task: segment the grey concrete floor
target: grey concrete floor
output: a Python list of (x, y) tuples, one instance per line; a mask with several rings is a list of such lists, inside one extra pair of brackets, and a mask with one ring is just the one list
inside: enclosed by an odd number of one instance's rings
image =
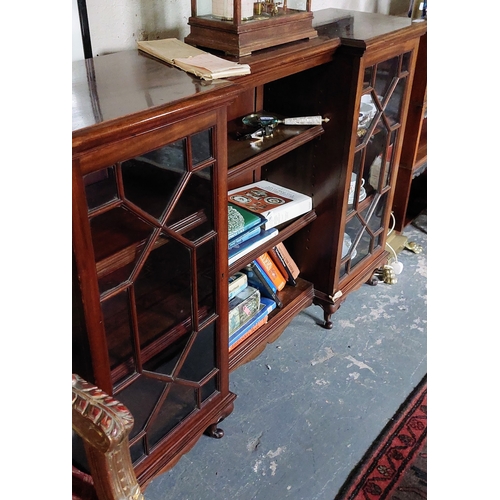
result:
[(203, 436), (189, 453), (183, 456), (173, 469), (155, 478), (145, 491), (145, 500), (333, 500), (350, 472), (401, 404), (427, 372), (427, 233), (409, 225), (402, 234), (423, 246), (421, 255), (403, 249), (397, 258), (405, 266), (396, 284), (365, 285), (351, 294), (332, 317), (333, 330), (322, 329), (323, 315), (319, 307), (311, 306), (298, 315), (275, 343), (269, 344), (260, 356), (231, 374), (230, 388), (237, 396), (233, 413), (220, 424), (226, 435), (220, 440)]

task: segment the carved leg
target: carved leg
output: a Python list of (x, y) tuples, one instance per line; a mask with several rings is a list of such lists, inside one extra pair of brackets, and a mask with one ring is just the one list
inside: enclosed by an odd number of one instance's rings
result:
[(218, 423), (219, 422), (212, 424), (205, 430), (205, 434), (210, 437), (212, 437), (218, 439), (222, 438), (224, 435), (224, 431), (221, 429), (217, 427)]
[(340, 305), (335, 303), (331, 302), (331, 300), (315, 296), (313, 300), (314, 304), (319, 306), (323, 309), (324, 317), (324, 328), (328, 329), (332, 329), (333, 325), (331, 321), (331, 317), (334, 312), (338, 309)]
[(222, 412), (216, 423), (211, 424), (205, 431), (204, 434), (210, 437), (218, 439), (222, 438), (224, 435), (224, 431), (216, 426), (224, 420), (227, 416), (231, 414), (234, 408), (234, 403), (231, 402)]
[(379, 282), (380, 281), (378, 277), (377, 276), (377, 270), (374, 271), (374, 272), (367, 281), (366, 284), (370, 285), (371, 286), (376, 286)]

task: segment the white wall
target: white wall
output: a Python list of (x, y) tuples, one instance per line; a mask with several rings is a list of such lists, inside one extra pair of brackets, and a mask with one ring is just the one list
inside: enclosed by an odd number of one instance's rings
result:
[[(172, 37), (183, 40), (189, 33), (188, 19), (190, 15), (190, 0), (87, 0), (87, 7), (93, 53), (94, 57), (100, 55), (125, 50), (136, 49), (136, 41)], [(408, 9), (409, 0), (312, 0), (312, 11), (333, 7), (358, 11), (390, 13), (392, 4), (403, 4), (402, 12)], [(83, 59), (83, 51), (80, 51), (74, 34), (73, 59)], [(73, 29), (78, 31), (77, 35), (80, 36), (78, 25), (73, 22)], [(303, 0), (302, 8), (305, 8), (305, 0)]]

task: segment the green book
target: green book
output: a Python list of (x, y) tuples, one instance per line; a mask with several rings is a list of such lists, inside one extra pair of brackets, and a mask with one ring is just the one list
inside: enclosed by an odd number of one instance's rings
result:
[(228, 204), (228, 240), (235, 238), (249, 230), (266, 223), (267, 219), (261, 215), (232, 204)]

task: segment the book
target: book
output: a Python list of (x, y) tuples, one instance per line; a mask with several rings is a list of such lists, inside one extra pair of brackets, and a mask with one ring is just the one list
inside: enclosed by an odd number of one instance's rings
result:
[(286, 286), (286, 281), (283, 275), (278, 268), (267, 252), (266, 252), (260, 256), (255, 260), (266, 273), (270, 279), (276, 287), (279, 292)]
[(240, 234), (231, 240), (228, 241), (228, 249), (232, 249), (236, 246), (240, 245), (249, 239), (260, 234), (261, 230), (261, 229), (260, 225), (255, 227), (251, 228), (244, 232)]
[(176, 67), (194, 75), (204, 80), (210, 80), (235, 76), (250, 74), (250, 65), (235, 63), (216, 56), (205, 51), (185, 43), (175, 38), (166, 38), (168, 39), (145, 41), (138, 41), (137, 43), (139, 50), (168, 63)]
[(233, 340), (229, 347), (229, 353), (240, 344), (244, 342), (247, 338), (251, 336), (254, 332), (267, 323), (268, 319), (268, 315), (266, 315), (256, 323), (252, 323), (248, 332), (245, 326), (245, 332), (242, 336), (235, 340)]
[(287, 280), (288, 285), (296, 286), (296, 279), (300, 273), (299, 269), (295, 262), (291, 256), (282, 242), (281, 242), (267, 252), (268, 253)]
[(248, 283), (247, 279), (247, 275), (240, 271), (229, 277), (229, 284), (228, 288), (229, 292), (229, 300), (235, 297), (235, 296), (246, 288)]
[(276, 228), (272, 228), (267, 230), (261, 228), (260, 233), (245, 241), (240, 244), (236, 245), (228, 251), (228, 264), (231, 265), (231, 264), (258, 247), (278, 234), (278, 230)]
[(261, 224), (262, 225), (268, 220), (261, 215), (249, 211), (239, 206), (228, 203), (228, 246), (231, 248), (236, 245), (259, 233)]
[(237, 294), (234, 298), (229, 301), (229, 333), (230, 335), (243, 324), (259, 309), (260, 303), (260, 293), (258, 289), (248, 285), (244, 290)]
[(268, 316), (276, 307), (276, 303), (270, 299), (262, 297), (259, 310), (233, 333), (229, 338), (229, 351), (233, 348), (261, 326), (267, 322)]
[(267, 220), (263, 228), (269, 229), (306, 213), (312, 209), (312, 198), (306, 195), (279, 185), (266, 181), (260, 181), (238, 188), (228, 191), (228, 201), (234, 204), (256, 213), (262, 214)]
[(280, 299), (277, 294), (278, 290), (262, 268), (260, 266), (256, 260), (244, 267), (243, 271), (247, 276), (248, 283), (259, 290), (261, 297), (266, 297), (274, 300), (279, 308), (283, 307), (282, 301)]

